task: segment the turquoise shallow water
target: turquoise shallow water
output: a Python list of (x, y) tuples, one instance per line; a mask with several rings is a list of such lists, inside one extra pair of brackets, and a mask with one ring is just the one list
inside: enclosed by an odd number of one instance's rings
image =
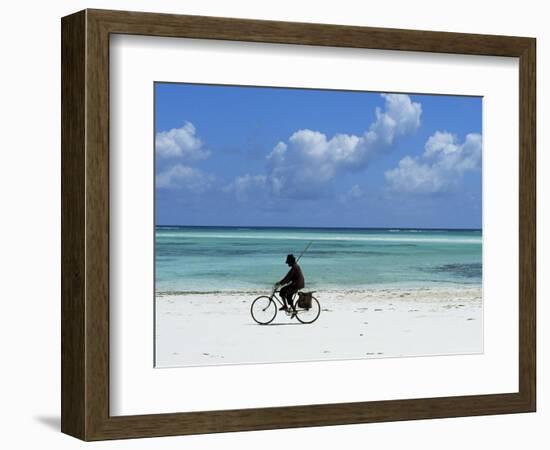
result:
[(358, 289), (373, 287), (424, 287), (447, 285), (480, 285), (482, 275), (482, 236), (479, 230), (345, 229), (204, 227), (160, 227), (156, 228), (156, 293), (176, 292), (250, 291), (267, 289), (285, 274), (288, 268), (284, 263), (287, 253), (294, 253), (297, 257), (308, 243), (313, 243), (300, 262), (306, 279), (306, 288), (333, 290), (345, 288)]

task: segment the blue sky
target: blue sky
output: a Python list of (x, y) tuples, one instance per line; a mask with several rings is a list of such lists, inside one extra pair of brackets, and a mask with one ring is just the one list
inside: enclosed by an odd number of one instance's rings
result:
[(155, 83), (156, 223), (162, 225), (366, 227), (481, 228), (481, 187), (482, 99), (478, 97), (357, 92), (345, 91)]

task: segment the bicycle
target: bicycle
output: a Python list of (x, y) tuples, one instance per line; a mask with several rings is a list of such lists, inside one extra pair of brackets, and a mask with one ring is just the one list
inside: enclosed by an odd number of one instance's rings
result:
[[(266, 325), (272, 322), (278, 313), (279, 307), (285, 305), (284, 300), (278, 295), (279, 291), (275, 285), (270, 296), (266, 295), (257, 297), (251, 304), (251, 314), (254, 321), (261, 325)], [(310, 324), (316, 321), (320, 314), (321, 310), (319, 301), (311, 295), (311, 305), (308, 307), (303, 307), (299, 300), (295, 302), (297, 296), (304, 294), (311, 294), (315, 291), (309, 292), (303, 292), (299, 291), (293, 295), (294, 309), (288, 307), (285, 312), (291, 319), (295, 317), (298, 321), (304, 324)]]

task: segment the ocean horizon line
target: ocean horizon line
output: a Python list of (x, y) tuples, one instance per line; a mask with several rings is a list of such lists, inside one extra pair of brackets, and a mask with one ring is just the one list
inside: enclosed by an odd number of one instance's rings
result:
[(427, 231), (477, 231), (481, 232), (483, 228), (477, 228), (473, 227), (469, 228), (437, 228), (431, 227), (427, 228), (421, 227), (348, 227), (321, 227), (299, 226), (283, 226), (251, 225), (191, 225), (169, 224), (155, 224), (155, 228), (165, 228), (188, 229), (194, 228), (207, 229), (218, 229), (222, 228), (239, 230), (237, 229), (264, 229), (301, 230), (305, 229), (310, 230), (367, 230), (371, 231), (375, 230), (390, 231), (412, 231), (416, 230)]

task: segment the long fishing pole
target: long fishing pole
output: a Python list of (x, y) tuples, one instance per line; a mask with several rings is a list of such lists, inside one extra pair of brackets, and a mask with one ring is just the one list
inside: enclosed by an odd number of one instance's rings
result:
[(310, 241), (306, 247), (299, 256), (296, 261), (297, 263), (305, 253), (308, 250), (312, 243), (312, 241)]

